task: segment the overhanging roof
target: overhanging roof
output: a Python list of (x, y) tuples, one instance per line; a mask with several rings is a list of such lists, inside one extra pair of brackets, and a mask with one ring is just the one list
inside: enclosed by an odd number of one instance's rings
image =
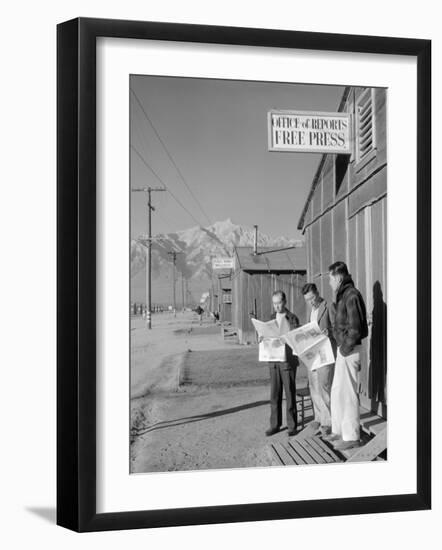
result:
[[(318, 183), (319, 179), (327, 154), (323, 154), (319, 163), (314, 177), (312, 181), (311, 187), (305, 204), (302, 211), (298, 224), (297, 229), (302, 230), (304, 229), (304, 225), (305, 217), (307, 213), (309, 205), (313, 197), (315, 189)], [(341, 112), (343, 108), (351, 89), (350, 87), (345, 87), (338, 109), (338, 112)]]

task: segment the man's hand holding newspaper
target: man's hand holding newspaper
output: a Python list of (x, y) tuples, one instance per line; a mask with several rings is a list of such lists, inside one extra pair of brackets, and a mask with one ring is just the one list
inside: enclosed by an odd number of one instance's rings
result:
[(321, 330), (316, 322), (311, 322), (293, 330), (281, 337), (292, 349), (294, 354), (298, 355), (299, 357), (309, 369), (314, 370), (327, 365), (334, 363), (335, 359), (330, 341), (326, 334)]
[(326, 334), (321, 330), (316, 322), (311, 322), (291, 331), (284, 335), (280, 335), (278, 326), (275, 320), (264, 322), (255, 319), (251, 319), (258, 334), (258, 340), (260, 345), (259, 352), (259, 361), (268, 361), (272, 362), (285, 361), (285, 342), (292, 348), (294, 354), (298, 356), (309, 369), (313, 370), (334, 363), (335, 360), (330, 341)]
[(258, 334), (259, 350), (259, 361), (272, 362), (282, 362), (286, 361), (285, 342), (280, 334), (280, 330), (275, 319), (268, 322), (263, 322), (252, 318), (252, 322)]

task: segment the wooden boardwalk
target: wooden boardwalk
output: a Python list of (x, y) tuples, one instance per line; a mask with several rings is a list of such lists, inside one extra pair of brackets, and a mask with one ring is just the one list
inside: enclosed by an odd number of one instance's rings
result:
[(361, 408), (361, 424), (362, 446), (340, 452), (334, 450), (331, 444), (322, 440), (319, 435), (314, 435), (314, 431), (310, 424), (294, 437), (290, 438), (285, 442), (277, 442), (269, 444), (274, 465), (291, 465), (326, 464), (344, 462), (358, 462), (380, 460), (379, 455), (387, 449), (387, 421), (380, 417)]
[(282, 465), (286, 465), (321, 464), (342, 462), (341, 458), (317, 436), (302, 438), (298, 439), (294, 437), (283, 443), (274, 443), (271, 445), (273, 455), (277, 464)]

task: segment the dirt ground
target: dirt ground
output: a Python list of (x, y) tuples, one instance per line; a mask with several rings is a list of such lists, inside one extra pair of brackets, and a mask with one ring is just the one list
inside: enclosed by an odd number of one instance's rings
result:
[[(272, 462), (268, 447), (269, 440), (264, 433), (269, 423), (269, 395), (268, 366), (257, 361), (257, 346), (242, 346), (222, 341), (221, 328), (208, 319), (204, 319), (203, 326), (199, 326), (196, 314), (190, 312), (180, 313), (175, 317), (169, 313), (153, 315), (153, 330), (147, 331), (141, 318), (133, 319), (131, 330), (132, 349), (131, 394), (132, 435), (131, 440), (131, 473), (148, 472), (269, 466)], [(298, 369), (297, 386), (306, 386), (306, 370)], [(274, 441), (288, 438), (284, 430), (270, 438)]]

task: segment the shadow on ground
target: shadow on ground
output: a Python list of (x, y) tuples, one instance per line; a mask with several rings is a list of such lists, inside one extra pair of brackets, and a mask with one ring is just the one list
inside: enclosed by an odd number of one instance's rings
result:
[(218, 411), (176, 419), (159, 422), (142, 431), (138, 432), (137, 435), (141, 435), (158, 430), (201, 421), (219, 417), (225, 415), (237, 413), (237, 412), (269, 404), (269, 400), (262, 400)]

